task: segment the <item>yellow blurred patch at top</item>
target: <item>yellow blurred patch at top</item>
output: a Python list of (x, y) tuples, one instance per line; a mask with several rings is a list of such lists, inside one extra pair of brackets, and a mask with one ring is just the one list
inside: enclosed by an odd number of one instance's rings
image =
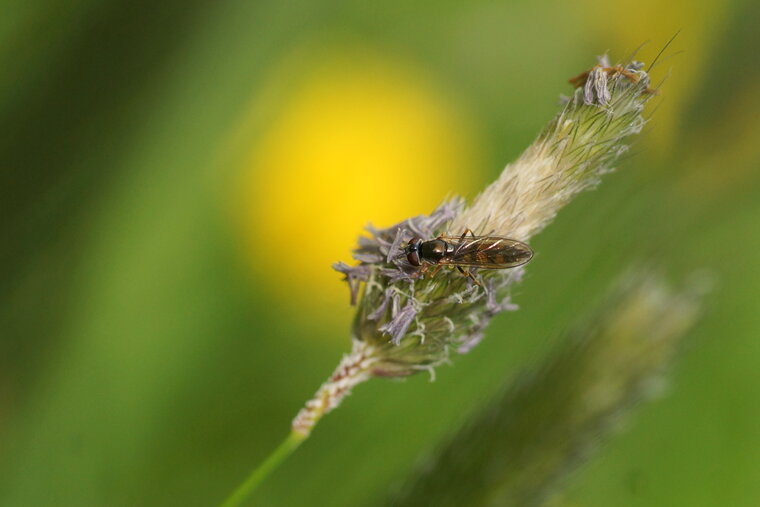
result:
[[(677, 34), (671, 45), (664, 51), (652, 72), (652, 85), (656, 86), (663, 83), (660, 95), (652, 104), (658, 109), (649, 128), (655, 131), (646, 138), (652, 141), (652, 145), (664, 151), (670, 148), (677, 132), (682, 111), (691, 101), (700, 79), (714, 79), (707, 66), (712, 48), (726, 26), (729, 3), (719, 0), (676, 0), (665, 2), (658, 0), (620, 0), (613, 2), (602, 0), (582, 0), (578, 7), (588, 14), (590, 30), (610, 48), (624, 48), (629, 52), (645, 43), (635, 58), (646, 63), (645, 70), (651, 64), (668, 41)], [(613, 63), (625, 59), (628, 54), (610, 54)]]
[[(335, 261), (353, 262), (351, 252), (368, 222), (382, 228), (419, 213), (428, 213), (449, 194), (467, 193), (480, 178), (473, 174), (480, 166), (476, 139), (471, 122), (424, 74), (409, 65), (376, 55), (331, 56), (316, 59), (294, 59), (273, 75), (268, 96), (277, 98), (266, 105), (270, 116), (257, 138), (244, 171), (242, 187), (245, 233), (250, 261), (266, 290), (277, 296), (280, 304), (290, 304), (303, 310), (347, 320), (349, 293), (341, 275), (330, 268)], [(295, 85), (289, 78), (298, 76)]]

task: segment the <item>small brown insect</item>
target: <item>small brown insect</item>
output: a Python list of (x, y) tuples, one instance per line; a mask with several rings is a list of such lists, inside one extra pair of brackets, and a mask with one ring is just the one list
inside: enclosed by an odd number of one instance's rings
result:
[[(612, 77), (616, 75), (621, 75), (626, 78), (634, 84), (640, 82), (641, 76), (619, 65), (611, 67), (604, 67), (601, 65), (596, 65), (590, 69), (568, 80), (575, 88), (579, 88), (585, 85), (592, 71), (600, 67), (608, 76)], [(657, 94), (657, 90), (650, 88), (645, 88), (644, 93), (655, 95)]]
[(443, 265), (455, 267), (463, 274), (471, 278), (475, 283), (480, 284), (469, 271), (465, 271), (462, 267), (472, 267), (486, 269), (502, 269), (515, 267), (526, 263), (533, 257), (533, 250), (527, 245), (519, 241), (497, 236), (475, 236), (471, 229), (466, 229), (460, 237), (448, 236), (440, 236), (432, 240), (424, 241), (418, 237), (412, 238), (404, 250), (408, 261), (411, 265), (422, 268), (422, 273), (426, 273), (431, 266), (435, 266), (431, 274), (433, 277)]

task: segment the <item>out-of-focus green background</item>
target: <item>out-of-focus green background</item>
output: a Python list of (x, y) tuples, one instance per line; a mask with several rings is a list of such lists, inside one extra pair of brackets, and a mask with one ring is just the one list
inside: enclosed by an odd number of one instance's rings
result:
[(614, 276), (634, 261), (657, 261), (676, 277), (704, 268), (716, 284), (703, 319), (676, 369), (666, 399), (641, 409), (628, 431), (608, 445), (574, 480), (565, 502), (573, 506), (760, 505), (760, 77), (757, 3), (733, 1), (421, 2), (69, 1), (5, 2), (0, 27), (0, 502), (10, 506), (65, 505), (213, 505), (288, 433), (290, 420), (349, 348), (349, 296), (329, 262), (349, 259), (350, 246), (366, 221), (382, 225), (429, 210), (449, 192), (472, 196), (523, 150), (555, 112), (558, 94), (572, 92), (566, 80), (594, 64), (594, 56), (607, 50), (619, 60), (649, 39), (639, 58), (649, 62), (676, 30), (680, 34), (654, 72), (655, 83), (669, 74), (653, 118), (617, 171), (597, 191), (580, 196), (533, 244), (537, 254), (515, 298), (522, 310), (497, 318), (481, 347), (439, 370), (435, 384), (423, 375), (400, 382), (375, 380), (360, 387), (257, 492), (258, 506), (370, 506), (403, 477), (418, 457), (517, 370), (541, 358), (562, 331), (597, 300)]

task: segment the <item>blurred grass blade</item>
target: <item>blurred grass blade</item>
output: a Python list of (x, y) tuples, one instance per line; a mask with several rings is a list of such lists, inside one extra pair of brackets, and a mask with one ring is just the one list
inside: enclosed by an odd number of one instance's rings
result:
[(698, 305), (693, 291), (669, 289), (655, 274), (637, 271), (624, 279), (601, 309), (571, 332), (560, 349), (537, 368), (522, 375), (483, 411), (468, 423), (413, 476), (407, 480), (405, 487), (389, 504), (396, 506), (445, 505), (460, 506), (501, 505), (518, 506), (541, 505), (556, 492), (563, 479), (590, 455), (601, 439), (609, 435), (616, 424), (638, 401), (655, 393), (662, 382), (664, 368), (671, 363), (685, 334), (697, 317)]

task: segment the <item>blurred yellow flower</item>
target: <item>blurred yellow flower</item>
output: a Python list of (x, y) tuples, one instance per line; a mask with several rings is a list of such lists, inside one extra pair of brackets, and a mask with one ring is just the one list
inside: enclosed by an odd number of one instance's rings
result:
[(332, 262), (349, 260), (357, 236), (369, 221), (383, 227), (414, 214), (430, 212), (448, 193), (466, 193), (482, 178), (471, 173), (479, 170), (478, 144), (470, 121), (451, 104), (456, 101), (445, 95), (419, 71), (401, 63), (375, 55), (353, 54), (349, 56), (323, 56), (316, 64), (312, 58), (296, 58), (275, 73), (268, 97), (276, 97), (262, 105), (272, 113), (247, 160), (242, 187), (245, 231), (250, 259), (258, 274), (270, 283), (266, 290), (282, 295), (284, 300), (328, 314), (345, 318), (349, 315), (347, 287), (340, 281), (342, 276), (331, 269)]

